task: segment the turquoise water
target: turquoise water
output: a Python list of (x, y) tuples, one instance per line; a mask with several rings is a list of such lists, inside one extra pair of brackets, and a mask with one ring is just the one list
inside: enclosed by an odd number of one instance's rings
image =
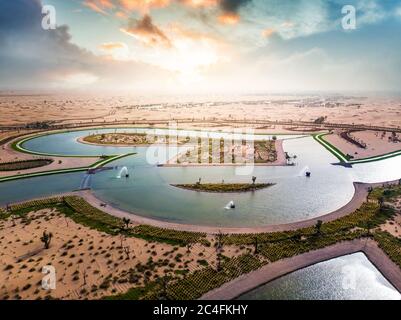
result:
[[(160, 168), (145, 162), (147, 148), (137, 148), (137, 155), (119, 160), (112, 165), (127, 166), (130, 172), (130, 179), (115, 179), (118, 170), (101, 172), (94, 177), (92, 184), (93, 192), (99, 197), (117, 207), (149, 217), (181, 223), (189, 223), (216, 226), (255, 226), (297, 221), (313, 217), (322, 213), (327, 213), (340, 207), (351, 199), (354, 191), (352, 181), (348, 175), (340, 173), (347, 169), (329, 165), (330, 155), (311, 138), (285, 141), (285, 148), (298, 155), (298, 165), (293, 167), (255, 167), (252, 173), (244, 176), (236, 175), (235, 167), (196, 167), (178, 168), (168, 167)], [(277, 184), (271, 187), (251, 193), (223, 194), (201, 193), (178, 189), (169, 184), (193, 183), (201, 177), (202, 181), (213, 182), (250, 182), (252, 174), (257, 176), (257, 182), (272, 182)], [(302, 170), (307, 165), (314, 174), (310, 179), (305, 178)], [(237, 207), (233, 210), (225, 210), (225, 205), (233, 199)], [(314, 150), (314, 155), (307, 154), (306, 150)], [(342, 189), (336, 196), (333, 192)], [(321, 162), (322, 157), (325, 161)]]
[(369, 261), (364, 254), (360, 253), (354, 254), (337, 258), (302, 269), (272, 281), (239, 297), (240, 300), (401, 300), (401, 295), (381, 274)]
[[(95, 195), (115, 206), (140, 215), (173, 222), (217, 226), (258, 226), (304, 220), (332, 211), (346, 204), (354, 196), (353, 181), (374, 182), (387, 181), (401, 178), (401, 156), (377, 162), (355, 165), (352, 169), (330, 165), (338, 160), (311, 137), (284, 140), (284, 149), (291, 154), (297, 154), (296, 167), (255, 167), (253, 171), (241, 176), (235, 167), (159, 167), (155, 164), (164, 162), (168, 153), (170, 158), (176, 154), (177, 148), (161, 146), (155, 149), (143, 147), (108, 147), (87, 145), (76, 142), (77, 138), (93, 133), (113, 132), (113, 129), (79, 131), (45, 136), (26, 141), (23, 145), (27, 149), (39, 152), (69, 155), (84, 155), (119, 154), (133, 152), (138, 154), (115, 161), (110, 164), (111, 170), (100, 172), (92, 177), (92, 189)], [(338, 258), (303, 269), (273, 281), (240, 297), (242, 299), (401, 299), (400, 295), (362, 254), (357, 254)], [(0, 205), (74, 190), (79, 188), (85, 173), (72, 173), (18, 180), (0, 183)], [(257, 176), (257, 182), (270, 182), (277, 183), (273, 187), (251, 193), (233, 194), (222, 194), (200, 193), (174, 188), (170, 184), (196, 182), (200, 176), (203, 182), (250, 182), (252, 174)], [(353, 273), (356, 277), (354, 289), (343, 289), (344, 271)], [(117, 179), (118, 173), (125, 165), (128, 169), (130, 177)], [(223, 207), (232, 199), (236, 204), (235, 210), (227, 210)], [(119, 129), (124, 132), (144, 132), (144, 129)], [(191, 131), (184, 131), (179, 133), (184, 136), (198, 133)], [(312, 172), (311, 178), (306, 178), (304, 174), (306, 169)], [(209, 136), (219, 138), (223, 133), (209, 133)]]
[(0, 205), (4, 206), (9, 203), (24, 201), (35, 198), (44, 197), (67, 192), (78, 189), (82, 178), (83, 174), (78, 172), (79, 173), (71, 173), (59, 175), (37, 177), (0, 183)]
[[(95, 130), (95, 129), (66, 132), (46, 135), (29, 140), (23, 143), (22, 146), (28, 150), (43, 153), (66, 155), (111, 155), (134, 152), (137, 150), (137, 147), (123, 147), (101, 146), (85, 144), (77, 142), (77, 138), (87, 136), (91, 134), (96, 134), (117, 132), (136, 133), (146, 133), (154, 135), (176, 135), (181, 137), (185, 137), (189, 136), (190, 138), (199, 137), (207, 138), (208, 137), (218, 139), (222, 137), (239, 138), (244, 137), (237, 133), (233, 133), (232, 135), (222, 132), (205, 132), (190, 130), (178, 130), (156, 129), (134, 128), (109, 128)], [(258, 135), (254, 136), (245, 136), (249, 139), (257, 138), (255, 139), (264, 139), (271, 138), (273, 135)], [(290, 136), (283, 136), (286, 137), (299, 137), (299, 135), (292, 135)]]
[[(79, 154), (92, 155), (136, 152), (137, 154), (119, 160), (110, 164), (114, 169), (98, 173), (92, 177), (92, 189), (96, 196), (119, 208), (144, 216), (173, 222), (217, 226), (257, 226), (298, 221), (318, 216), (340, 208), (352, 198), (354, 192), (353, 181), (371, 182), (392, 180), (401, 177), (401, 156), (374, 163), (355, 165), (353, 169), (330, 165), (338, 160), (311, 137), (285, 136), (284, 149), (291, 154), (297, 154), (296, 166), (278, 167), (255, 167), (253, 171), (244, 174), (233, 167), (160, 167), (156, 165), (175, 155), (178, 148), (162, 146), (156, 148), (138, 147), (107, 147), (82, 144), (75, 141), (80, 137), (95, 133), (112, 132), (117, 129), (102, 129), (100, 130), (86, 130), (42, 136), (25, 142), (23, 147), (34, 151), (70, 155)], [(78, 189), (84, 173), (65, 174), (0, 183), (0, 204), (28, 199)], [(169, 184), (194, 183), (200, 176), (203, 182), (250, 182), (253, 174), (257, 177), (257, 182), (271, 182), (276, 184), (269, 188), (250, 193), (230, 194), (221, 194), (201, 193), (174, 188)], [(199, 134), (216, 138), (227, 135), (223, 133), (201, 133), (194, 131), (179, 131), (180, 136), (194, 136)], [(123, 166), (127, 167), (130, 174), (129, 178), (116, 179), (117, 174)], [(232, 199), (237, 207), (233, 210), (225, 210), (225, 206)], [(123, 132), (146, 132), (145, 129), (124, 129), (117, 130)], [(311, 178), (305, 178), (304, 171), (309, 169), (312, 173)], [(158, 130), (158, 133), (166, 133), (166, 130)], [(269, 136), (256, 136), (263, 139)]]

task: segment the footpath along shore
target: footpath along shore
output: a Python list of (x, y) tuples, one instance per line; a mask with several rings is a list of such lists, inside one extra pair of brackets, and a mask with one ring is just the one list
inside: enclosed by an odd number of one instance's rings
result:
[(328, 247), (312, 251), (289, 258), (283, 259), (276, 262), (270, 263), (259, 269), (244, 275), (224, 284), (220, 287), (212, 290), (202, 296), (199, 300), (232, 300), (256, 288), (282, 276), (315, 264), (342, 256), (360, 252), (364, 253), (370, 261), (397, 290), (401, 293), (401, 270), (378, 246), (376, 242), (370, 239), (357, 239), (352, 241), (342, 242), (336, 244)]
[[(362, 183), (354, 182), (355, 191), (351, 200), (341, 208), (330, 213), (315, 217), (310, 219), (297, 222), (256, 227), (218, 227), (197, 225), (174, 223), (145, 217), (114, 207), (108, 203), (104, 207), (105, 201), (97, 198), (95, 194), (89, 190), (83, 190), (76, 193), (93, 206), (111, 215), (122, 218), (129, 218), (135, 224), (145, 224), (154, 226), (182, 231), (199, 232), (204, 232), (210, 234), (216, 234), (220, 232), (233, 234), (273, 232), (294, 230), (315, 225), (318, 220), (325, 222), (334, 220), (350, 214), (360, 207), (366, 200), (368, 195), (369, 189), (380, 186), (384, 183)], [(398, 183), (398, 181), (386, 182), (383, 184), (391, 184)]]

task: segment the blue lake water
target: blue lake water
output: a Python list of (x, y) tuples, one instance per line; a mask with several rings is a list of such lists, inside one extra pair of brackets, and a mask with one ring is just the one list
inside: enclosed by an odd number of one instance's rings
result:
[(357, 253), (351, 255), (340, 257), (299, 270), (272, 281), (239, 297), (240, 300), (401, 300), (401, 295), (382, 275), (370, 262), (363, 253)]
[[(174, 222), (218, 226), (257, 226), (298, 221), (318, 216), (340, 208), (352, 198), (354, 192), (353, 181), (378, 182), (401, 178), (401, 157), (396, 157), (382, 161), (356, 165), (352, 169), (331, 165), (338, 160), (311, 137), (284, 136), (284, 151), (297, 155), (296, 166), (278, 167), (255, 167), (252, 172), (242, 174), (234, 167), (157, 167), (156, 163), (165, 161), (164, 154), (168, 153), (170, 158), (177, 153), (177, 148), (161, 146), (155, 148), (139, 147), (110, 147), (88, 145), (77, 142), (77, 138), (94, 133), (115, 132), (146, 132), (146, 129), (127, 129), (106, 129), (77, 131), (43, 136), (25, 142), (22, 146), (32, 151), (68, 155), (85, 155), (118, 154), (132, 152), (137, 154), (119, 160), (109, 165), (116, 168), (98, 173), (92, 177), (92, 191), (100, 198), (119, 208), (144, 216)], [(0, 204), (11, 202), (78, 189), (84, 173), (69, 174), (41, 177), (0, 183)], [(194, 183), (200, 176), (203, 182), (250, 182), (252, 174), (257, 177), (257, 182), (274, 182), (274, 186), (251, 193), (225, 194), (200, 193), (176, 188), (169, 184)], [(215, 138), (224, 137), (225, 133), (201, 133), (194, 131), (179, 131), (180, 136), (190, 136), (201, 135)], [(118, 173), (123, 166), (127, 167), (130, 175), (128, 179), (116, 179)], [(225, 205), (233, 199), (237, 207), (233, 210), (225, 210)], [(311, 178), (305, 178), (305, 169), (312, 172)], [(257, 135), (256, 139), (270, 137)], [(167, 133), (164, 129), (157, 133)]]

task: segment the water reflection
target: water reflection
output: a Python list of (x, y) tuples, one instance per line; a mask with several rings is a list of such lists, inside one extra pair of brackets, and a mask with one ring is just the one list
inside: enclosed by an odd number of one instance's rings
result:
[(381, 274), (369, 261), (363, 253), (357, 253), (351, 255), (340, 257), (299, 270), (275, 280), (239, 297), (240, 300), (350, 300), (401, 300), (401, 295)]

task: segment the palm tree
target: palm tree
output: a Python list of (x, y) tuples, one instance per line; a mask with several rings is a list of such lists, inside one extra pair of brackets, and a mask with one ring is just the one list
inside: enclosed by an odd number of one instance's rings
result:
[(254, 237), (254, 253), (255, 255), (258, 254), (258, 238), (256, 237)]
[(320, 236), (321, 232), (321, 228), (323, 223), (322, 220), (318, 220), (315, 226), (316, 234), (319, 234)]
[(124, 224), (126, 229), (128, 229), (131, 222), (132, 221), (128, 218), (123, 217), (123, 218), (122, 220)]
[(216, 270), (217, 272), (221, 271), (222, 267), (221, 269), (221, 253), (218, 253), (217, 256), (216, 266)]
[(383, 195), (382, 197), (381, 195), (378, 199), (378, 201), (380, 209), (381, 211), (383, 209), (384, 199)]
[(51, 232), (47, 233), (48, 232), (44, 231), (42, 237), (40, 239), (44, 244), (45, 249), (48, 249), (50, 245), (51, 240), (53, 236)]
[(222, 249), (223, 245), (223, 235), (220, 230), (219, 230), (218, 234), (215, 236), (216, 246), (216, 251), (220, 249)]
[(186, 246), (187, 250), (187, 254), (189, 254), (191, 252), (192, 244), (190, 243), (189, 242)]
[(128, 246), (124, 247), (123, 248), (125, 253), (127, 257), (126, 259), (129, 260), (130, 258), (130, 247)]
[(162, 300), (168, 300), (168, 296), (167, 292), (168, 284), (170, 280), (170, 278), (166, 275), (161, 279), (162, 291)]
[(368, 236), (372, 235), (371, 234), (371, 230), (373, 226), (373, 225), (372, 221), (367, 221), (365, 225), (364, 226)]

